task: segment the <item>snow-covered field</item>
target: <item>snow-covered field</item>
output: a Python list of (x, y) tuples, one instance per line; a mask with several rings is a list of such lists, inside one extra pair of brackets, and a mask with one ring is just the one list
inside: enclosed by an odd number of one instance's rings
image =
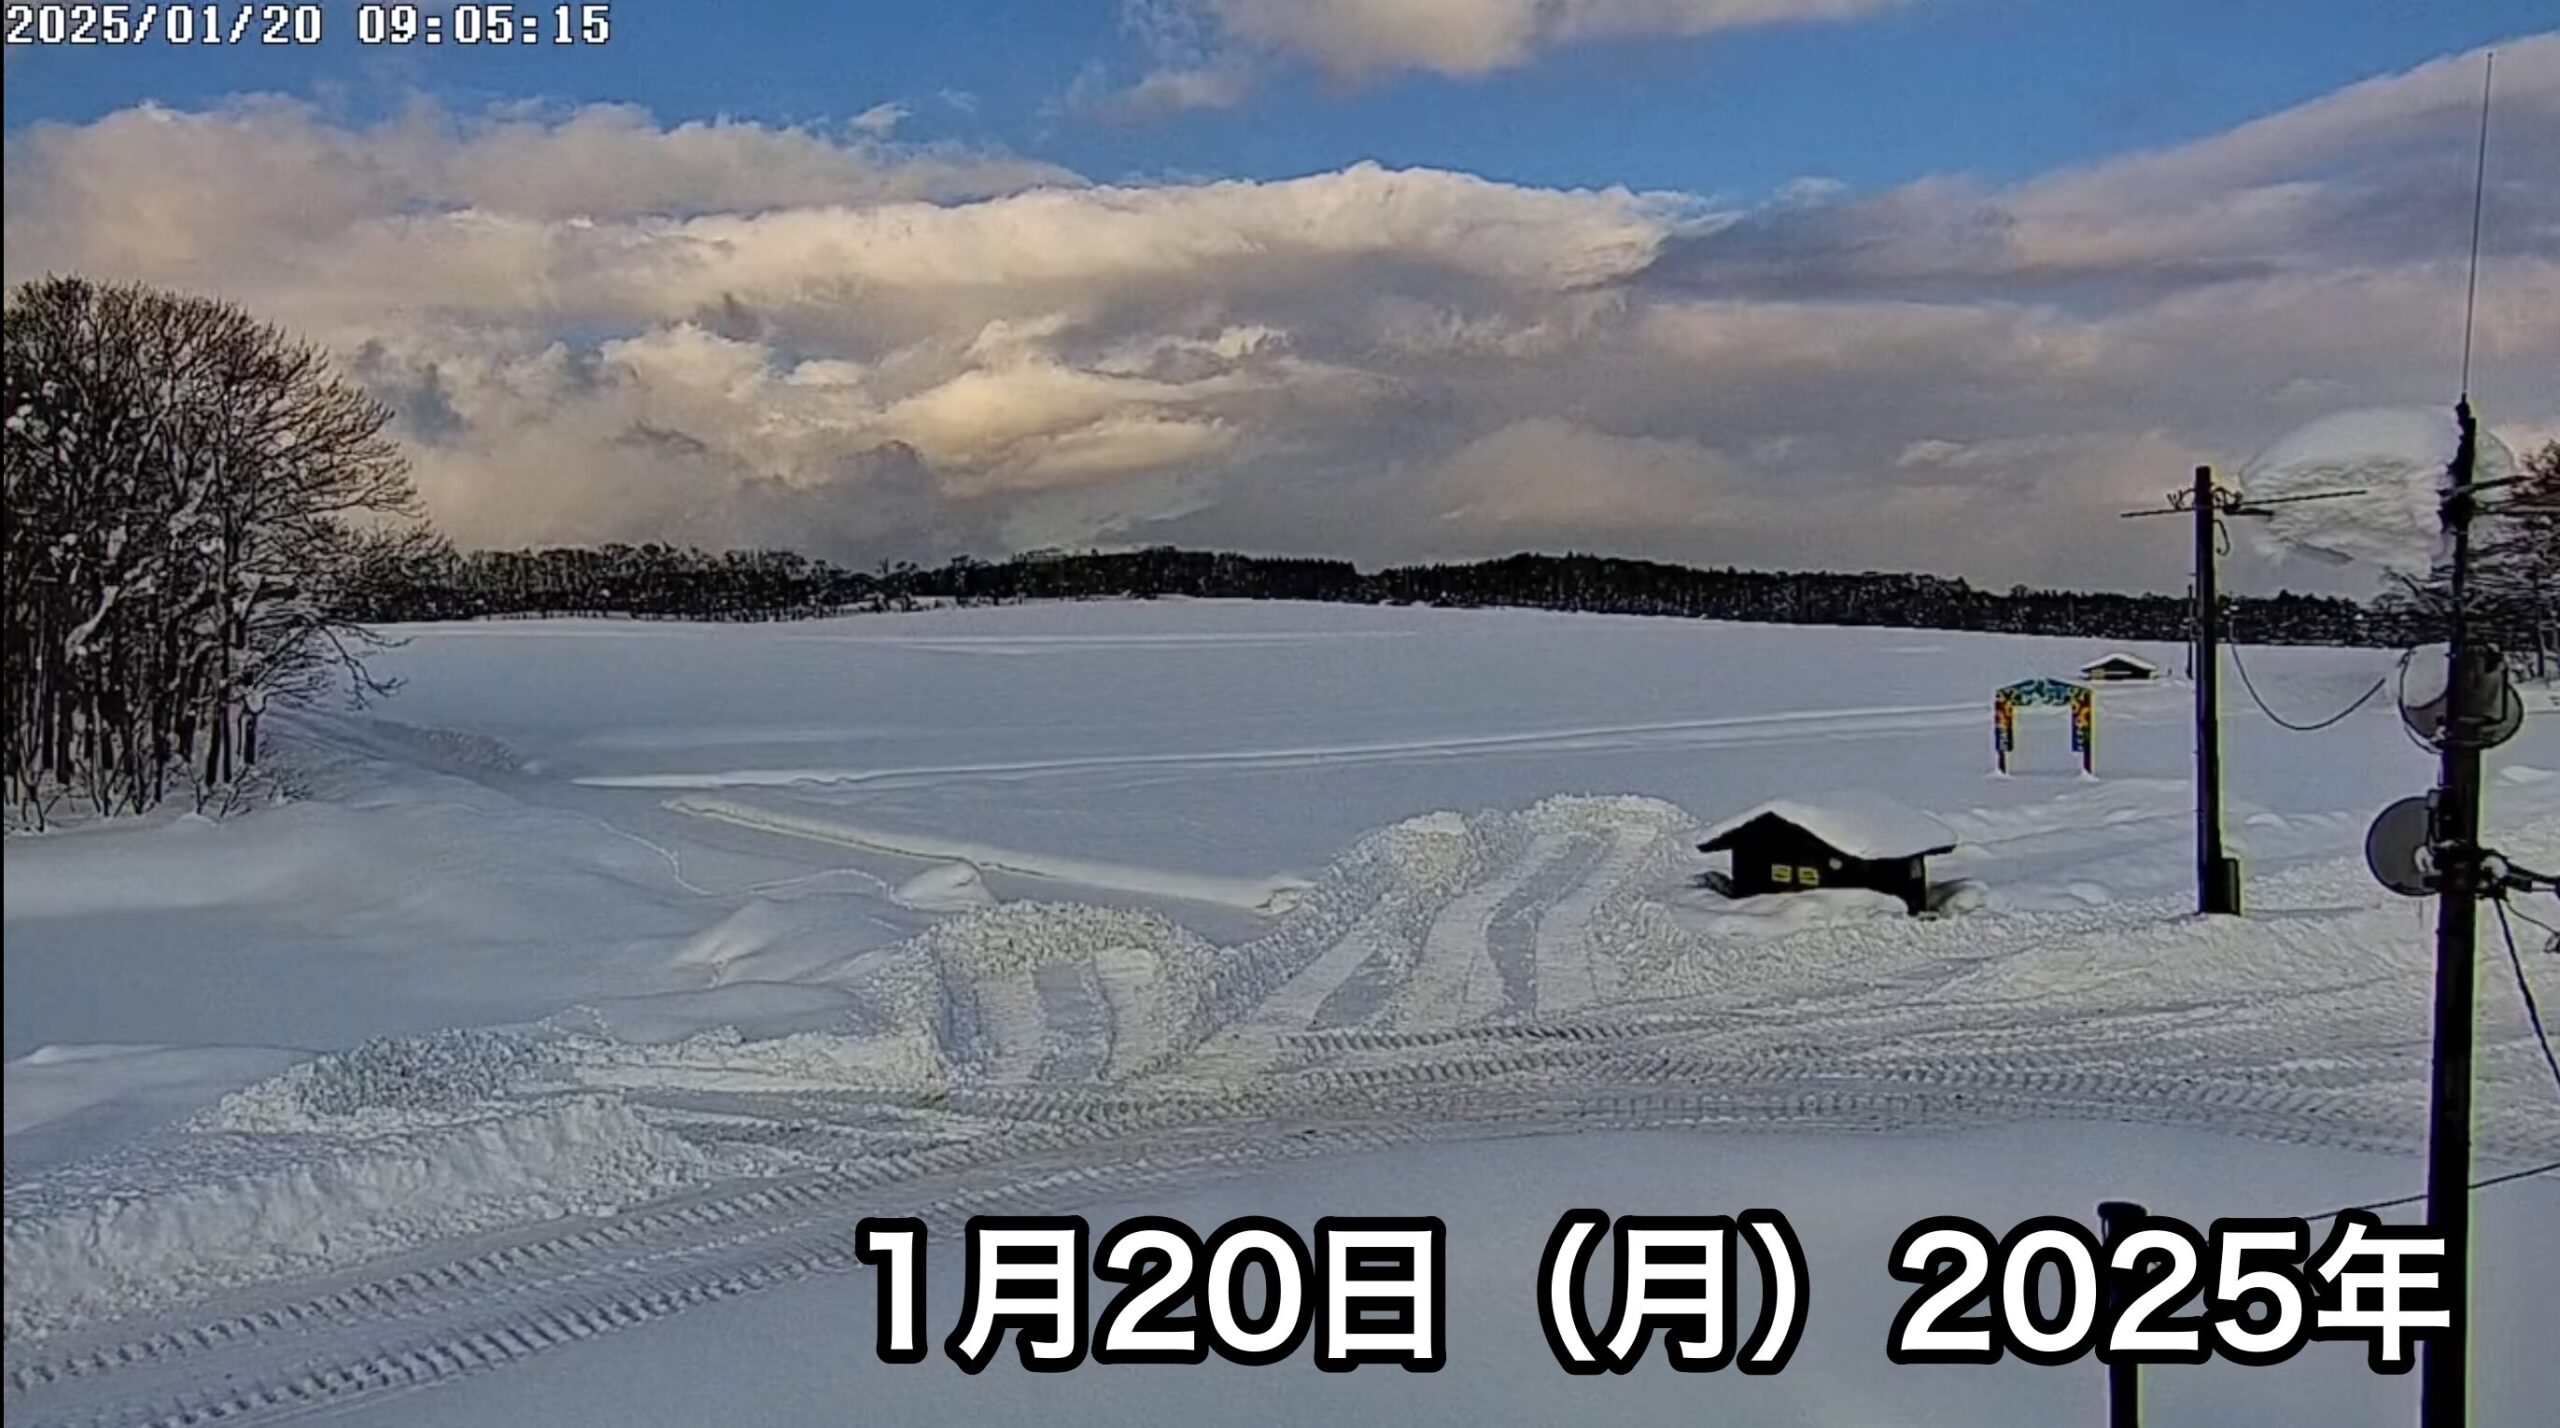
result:
[[(1896, 1230), (1926, 1214), (2082, 1214), (2110, 1194), (2189, 1217), (2307, 1212), (2419, 1189), (2429, 988), (2427, 911), (2374, 887), (2357, 852), (2371, 813), (2432, 775), (2382, 699), (2322, 735), (2284, 733), (2230, 691), (2228, 835), (2251, 872), (2247, 921), (2193, 920), (2187, 686), (2104, 686), (2095, 781), (2079, 777), (2058, 711), (2021, 711), (2015, 776), (1990, 775), (1990, 690), (2104, 653), (2069, 641), (1528, 614), (1166, 602), (921, 613), (794, 625), (520, 622), (417, 628), (387, 665), (408, 687), (369, 715), (297, 716), (281, 736), (299, 798), (218, 825), (184, 818), (12, 840), (6, 861), (7, 1411), (11, 1422), (255, 1421), (328, 1407), (387, 1422), (1287, 1420), (1544, 1421), (1730, 1411), (1764, 1423), (2032, 1423), (2095, 1419), (2098, 1368), (1894, 1369), (1881, 1338), (1902, 1293), (1883, 1263)], [(1442, 1374), (1090, 1367), (1057, 1381), (872, 1361), (868, 1272), (844, 1272), (860, 1214), (918, 1212), (942, 1230), (987, 1209), (1178, 1213), (1201, 1229), (1238, 1214), (1439, 1213), (1452, 1225), (1450, 1368)], [(1816, 1307), (1804, 1350), (1781, 1376), (1568, 1378), (1548, 1361), (1530, 1310), (1537, 1244), (1578, 1204), (1628, 1211), (1786, 1209), (1809, 1245)], [(1695, 886), (1697, 831), (1766, 798), (1868, 788), (1933, 814), (1964, 840), (1933, 872), (1977, 884), (1978, 908), (1931, 921), (1854, 892), (1729, 903)], [(2560, 1376), (2532, 1326), (2560, 1269), (2560, 1188), (2546, 1178), (2482, 1192), (2474, 1357), (2483, 1423), (2545, 1422)], [(2164, 1422), (2400, 1423), (2415, 1391), (2330, 1343), (2279, 1369), (2154, 1371)], [(2483, 1171), (2560, 1157), (2560, 1108), (2494, 941), (2482, 966), (2479, 1144)], [(2527, 860), (2560, 860), (2560, 724), (2542, 695), (2523, 735), (2492, 758), (2492, 839)], [(2342, 707), (2392, 665), (2385, 652), (2249, 650), (2259, 689), (2297, 719)], [(2560, 964), (2527, 926), (2526, 962), (2560, 1004)], [(934, 1317), (956, 1305), (956, 1257), (939, 1249)]]

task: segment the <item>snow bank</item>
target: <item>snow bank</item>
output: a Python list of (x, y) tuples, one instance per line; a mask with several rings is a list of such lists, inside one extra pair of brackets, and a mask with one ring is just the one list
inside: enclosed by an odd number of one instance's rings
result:
[[(252, 903), (295, 887), (323, 862), (319, 851), (308, 839), (292, 834), (239, 838), (212, 819), (188, 812), (136, 827), (107, 821), (18, 837), (44, 852), (41, 877), (15, 873), (23, 845), (13, 839), (10, 856), (12, 868), (0, 914), (9, 923), (155, 912), (178, 913)], [(62, 856), (85, 843), (99, 848), (93, 857)]]
[(1680, 924), (1703, 936), (1729, 942), (1751, 942), (1789, 936), (1816, 928), (1888, 918), (1908, 921), (1911, 914), (1899, 897), (1864, 889), (1834, 888), (1730, 900), (1710, 894), (1712, 901), (1692, 900), (1680, 906)]
[(1124, 865), (944, 838), (928, 834), (871, 828), (804, 813), (778, 810), (724, 798), (687, 795), (665, 805), (674, 811), (738, 826), (874, 852), (969, 864), (974, 867), (1098, 889), (1269, 912), (1283, 909), (1304, 884), (1296, 879), (1238, 879)]
[(115, 1102), (140, 1101), (182, 1104), (210, 1099), (248, 1079), (273, 1074), (299, 1059), (302, 1053), (270, 1048), (185, 1048), (94, 1044), (43, 1047), (5, 1065), (5, 1134), (12, 1137)]
[(667, 968), (715, 988), (741, 982), (794, 983), (808, 980), (844, 959), (847, 904), (840, 898), (814, 896), (786, 899), (756, 896), (746, 898), (731, 912), (687, 939), (666, 962)]
[(956, 912), (994, 905), (995, 900), (978, 868), (967, 861), (953, 861), (928, 868), (905, 881), (892, 894), (893, 900), (904, 906), (922, 911), (942, 913)]
[(110, 1159), (10, 1188), (5, 1238), (6, 1328), (12, 1338), (43, 1336), (106, 1315), (158, 1307), (241, 1283), (339, 1268), (436, 1240), (533, 1220), (608, 1212), (665, 1194), (708, 1167), (700, 1150), (644, 1124), (630, 1106), (612, 1097), (577, 1096), (469, 1119), (443, 1119), (361, 1137), (221, 1134), (209, 1137), (181, 1159)]
[[(2246, 464), (2237, 483), (2251, 498), (2267, 501), (2349, 490), (2358, 495), (2272, 507), (2270, 518), (2247, 523), (2261, 551), (2270, 556), (2304, 555), (2333, 564), (2357, 563), (2372, 569), (2378, 580), (2389, 575), (2423, 579), (2442, 553), (2439, 498), (2459, 433), (2450, 410), (2385, 408), (2336, 413), (2298, 429)], [(2514, 473), (2513, 453), (2493, 435), (2482, 431), (2477, 458), (2477, 480), (2499, 479)]]

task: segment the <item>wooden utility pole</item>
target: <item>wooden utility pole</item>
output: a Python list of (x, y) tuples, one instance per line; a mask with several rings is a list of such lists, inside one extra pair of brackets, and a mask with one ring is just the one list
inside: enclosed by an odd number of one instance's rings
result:
[(2238, 878), (2224, 852), (2221, 815), (2221, 760), (2219, 738), (2219, 622), (2216, 539), (2220, 512), (2212, 467), (2197, 466), (2191, 503), (2194, 511), (2195, 624), (2195, 693), (2196, 841), (2199, 913), (2233, 914), (2238, 912)]
[(2198, 909), (2201, 914), (2237, 915), (2242, 911), (2239, 865), (2226, 855), (2222, 835), (2222, 788), (2219, 734), (2219, 666), (2220, 616), (2218, 582), (2218, 552), (2222, 517), (2268, 517), (2275, 506), (2361, 495), (2361, 490), (2327, 491), (2252, 501), (2239, 491), (2218, 487), (2211, 466), (2196, 466), (2191, 486), (2170, 491), (2166, 507), (2120, 513), (2127, 518), (2187, 514), (2193, 517), (2193, 640), (2189, 651), (2195, 698), (2196, 856)]

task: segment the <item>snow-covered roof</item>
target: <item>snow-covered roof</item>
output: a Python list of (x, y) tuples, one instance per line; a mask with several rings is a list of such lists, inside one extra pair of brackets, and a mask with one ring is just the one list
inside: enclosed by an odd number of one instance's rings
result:
[(2123, 665), (2158, 674), (2160, 666), (2137, 655), (2119, 651), (2106, 654), (2082, 666), (2083, 672), (2113, 665)]
[(1773, 816), (1799, 827), (1848, 856), (1866, 860), (1887, 860), (1943, 852), (1960, 841), (1947, 824), (1872, 790), (1852, 789), (1771, 801), (1707, 829), (1700, 846), (1711, 852), (1726, 838), (1765, 816)]

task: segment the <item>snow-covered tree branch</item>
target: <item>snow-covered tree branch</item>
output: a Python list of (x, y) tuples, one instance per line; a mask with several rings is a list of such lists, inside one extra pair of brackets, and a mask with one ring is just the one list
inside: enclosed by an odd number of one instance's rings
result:
[(401, 452), (384, 434), (389, 410), (332, 374), (326, 355), (226, 303), (74, 278), (49, 278), (11, 291), (6, 302), (6, 779), (13, 816), (37, 824), (66, 797), (103, 814), (140, 811), (183, 789), (203, 804), (225, 796), (257, 758), (259, 719), (273, 701), (308, 698), (346, 680), (358, 697), (378, 689), (361, 660), (373, 637), (350, 617), (352, 586), (389, 554), (432, 547)]

